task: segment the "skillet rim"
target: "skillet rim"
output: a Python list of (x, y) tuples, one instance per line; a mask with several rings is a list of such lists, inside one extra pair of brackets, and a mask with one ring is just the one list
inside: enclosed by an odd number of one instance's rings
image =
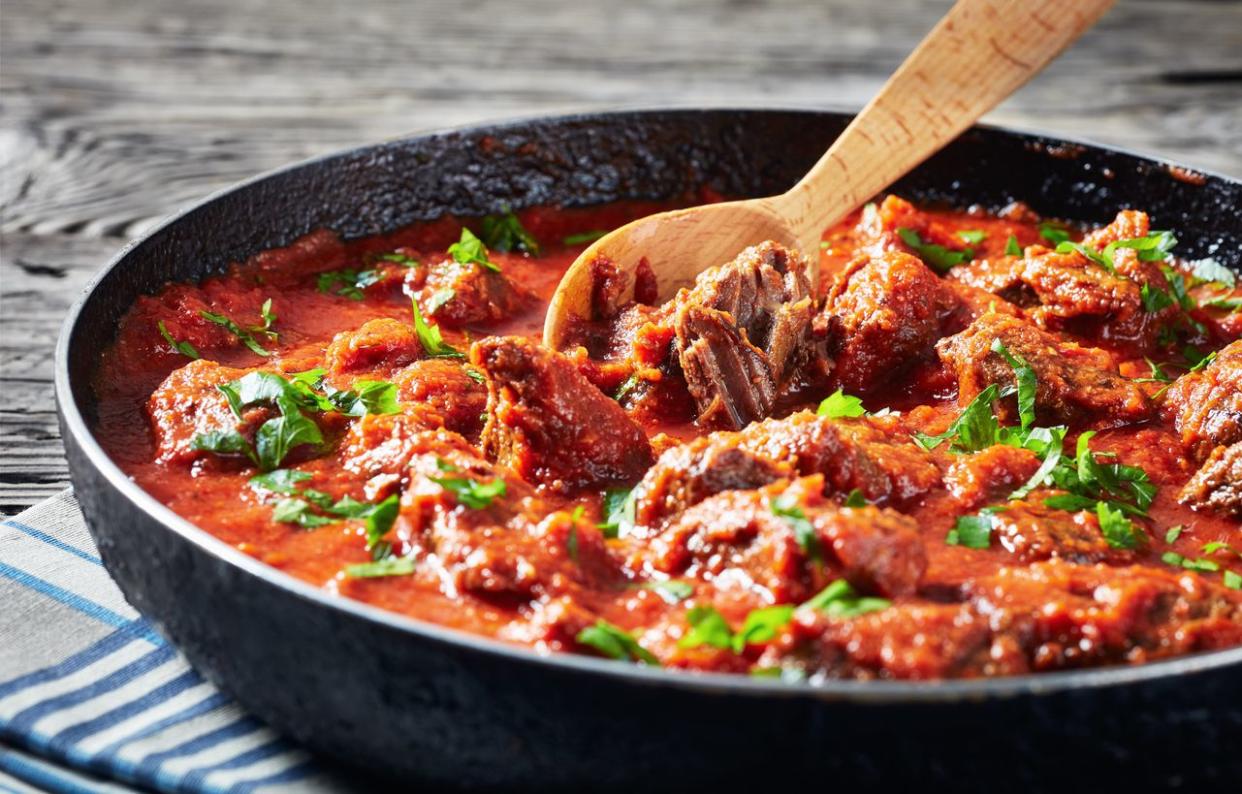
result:
[[(753, 697), (800, 698), (868, 704), (933, 704), (1057, 694), (1069, 690), (1110, 688), (1242, 666), (1242, 647), (1195, 653), (1141, 664), (985, 678), (914, 681), (859, 681), (830, 679), (819, 683), (790, 682), (732, 674), (675, 671), (570, 653), (540, 654), (527, 647), (425, 621), (331, 593), (251, 557), (172, 511), (129, 478), (101, 447), (76, 404), (69, 367), (69, 350), (81, 313), (104, 279), (122, 266), (135, 248), (210, 204), (282, 174), (396, 144), (466, 133), (496, 133), (538, 124), (561, 125), (611, 118), (669, 115), (791, 113), (812, 116), (852, 116), (849, 110), (790, 106), (768, 107), (709, 106), (687, 107), (646, 107), (527, 116), (437, 128), (325, 153), (271, 169), (218, 190), (162, 218), (142, 234), (126, 243), (89, 281), (70, 308), (58, 334), (54, 360), (54, 391), (60, 422), (96, 473), (145, 516), (210, 556), (301, 601), (458, 649), (500, 656), (508, 663), (561, 669), (602, 679), (617, 678), (628, 684), (687, 689), (698, 693)], [(1048, 146), (1064, 145), (1126, 156), (1163, 169), (1177, 168), (1239, 186), (1242, 179), (1117, 147), (1037, 131), (982, 124), (963, 131), (1004, 136)]]

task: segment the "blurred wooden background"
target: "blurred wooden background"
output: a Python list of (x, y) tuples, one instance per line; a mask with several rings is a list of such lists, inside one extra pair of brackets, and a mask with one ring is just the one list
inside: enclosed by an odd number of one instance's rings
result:
[[(4, 0), (0, 17), (0, 514), (10, 514), (64, 487), (67, 480), (50, 387), (52, 349), (64, 312), (93, 273), (128, 240), (158, 219), (218, 188), (274, 166), (328, 151), (431, 128), (514, 116), (617, 107), (727, 105), (860, 107), (949, 4), (948, 0), (440, 0), (425, 2), (391, 0)], [(1232, 0), (1122, 0), (1100, 26), (987, 121), (1118, 145), (1242, 177), (1242, 3)]]

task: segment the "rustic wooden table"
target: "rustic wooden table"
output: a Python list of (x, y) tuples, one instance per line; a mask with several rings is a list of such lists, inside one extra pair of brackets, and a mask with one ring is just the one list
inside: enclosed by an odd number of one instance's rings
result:
[[(4, 178), (0, 190), (0, 513), (13, 513), (67, 485), (51, 390), (52, 350), (65, 311), (87, 280), (124, 243), (164, 216), (222, 186), (289, 161), (424, 129), (506, 117), (616, 107), (729, 105), (859, 107), (950, 3), (907, 0), (436, 0), (432, 2), (301, 0), (112, 0), (5, 0), (0, 27), (0, 161)], [(1125, 146), (1232, 175), (1242, 175), (1242, 2), (1123, 0), (1098, 28), (987, 120)]]

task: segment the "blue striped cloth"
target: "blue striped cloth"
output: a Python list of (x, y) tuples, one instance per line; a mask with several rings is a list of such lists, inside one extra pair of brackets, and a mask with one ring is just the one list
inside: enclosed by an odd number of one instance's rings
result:
[(129, 791), (132, 785), (163, 792), (349, 792), (346, 782), (319, 767), (309, 754), (251, 717), (201, 677), (125, 601), (105, 571), (70, 491), (0, 523), (0, 791)]

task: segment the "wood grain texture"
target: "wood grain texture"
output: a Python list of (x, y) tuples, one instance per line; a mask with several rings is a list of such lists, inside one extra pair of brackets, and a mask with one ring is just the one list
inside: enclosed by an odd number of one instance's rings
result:
[[(301, 0), (5, 0), (0, 20), (0, 390), (0, 513), (12, 513), (65, 486), (66, 474), (51, 396), (52, 349), (63, 313), (93, 273), (129, 238), (206, 193), (268, 168), (312, 155), (424, 129), (508, 117), (577, 110), (643, 106), (743, 105), (860, 107), (949, 5), (949, 1), (781, 0), (436, 0), (432, 2)], [(1203, 168), (1242, 175), (1242, 3), (1232, 0), (1122, 0), (1094, 31), (985, 120), (1134, 148)]]

